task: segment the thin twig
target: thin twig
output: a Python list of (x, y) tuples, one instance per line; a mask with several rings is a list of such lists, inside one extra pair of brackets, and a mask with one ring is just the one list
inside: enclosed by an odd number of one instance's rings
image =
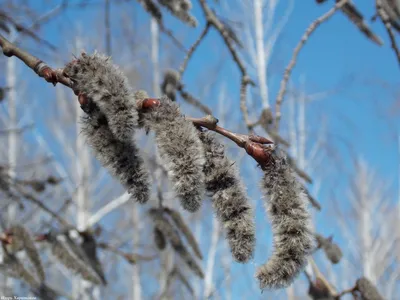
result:
[(147, 256), (131, 253), (127, 253), (121, 250), (114, 246), (104, 243), (99, 243), (98, 247), (109, 251), (122, 257), (129, 263), (131, 264), (135, 264), (139, 262), (140, 261), (150, 261), (155, 259), (159, 256), (155, 255), (151, 256)]
[(283, 78), (281, 82), (280, 89), (276, 99), (276, 103), (275, 120), (275, 128), (278, 133), (280, 118), (281, 120), (281, 107), (285, 94), (287, 90), (287, 85), (291, 74), (293, 69), (297, 62), (297, 58), (301, 50), (313, 32), (324, 22), (334, 15), (334, 13), (342, 8), (349, 0), (342, 0), (336, 3), (334, 7), (330, 9), (327, 13), (316, 19), (307, 29), (303, 35), (300, 41), (295, 48), (292, 56), (291, 60), (285, 70)]
[(42, 77), (47, 81), (55, 84), (58, 82), (63, 84), (71, 88), (71, 80), (62, 75), (62, 70), (52, 70), (49, 66), (39, 59), (32, 55), (19, 48), (13, 44), (8, 41), (5, 37), (0, 34), (0, 46), (5, 56), (10, 57), (14, 56), (18, 58), (26, 64), (30, 68), (35, 71), (35, 73)]
[(106, 54), (109, 56), (113, 55), (112, 54), (111, 38), (110, 23), (110, 2), (109, 0), (105, 0), (105, 21), (104, 19), (105, 25), (105, 34), (106, 50)]
[(49, 48), (54, 51), (58, 49), (53, 45), (47, 41), (41, 38), (35, 33), (30, 29), (24, 26), (23, 26), (17, 22), (12, 18), (8, 16), (6, 12), (2, 10), (0, 10), (0, 19), (4, 19), (14, 26), (17, 31), (27, 35), (37, 42), (45, 45)]
[(197, 48), (200, 44), (203, 39), (204, 39), (208, 32), (210, 27), (210, 23), (208, 21), (205, 27), (199, 37), (195, 42), (190, 48), (188, 51), (186, 56), (180, 68), (179, 69), (180, 78), (182, 78), (185, 71), (187, 67), (187, 65), (193, 54)]
[[(220, 134), (232, 140), (240, 147), (245, 149), (247, 153), (251, 156), (261, 165), (270, 160), (269, 152), (272, 148), (264, 145), (273, 144), (272, 141), (262, 137), (253, 135), (246, 135), (233, 133), (217, 125), (218, 120), (212, 116), (208, 116), (200, 119), (189, 118), (195, 125), (207, 128)], [(6, 56), (15, 56), (22, 60), (26, 65), (36, 72), (39, 76), (44, 77), (46, 81), (51, 82), (55, 85), (58, 81), (69, 87), (72, 86), (71, 81), (63, 75), (63, 69), (54, 70), (37, 58), (22, 50), (0, 35), (0, 46)], [(147, 109), (157, 107), (160, 103), (158, 99), (149, 98), (141, 101), (137, 104), (143, 112)]]
[(212, 114), (212, 112), (210, 108), (194, 97), (188, 92), (184, 90), (182, 83), (181, 85), (180, 83), (177, 89), (184, 100), (188, 103), (199, 109), (206, 114)]
[(381, 19), (385, 26), (389, 36), (391, 42), (391, 46), (397, 58), (399, 64), (400, 66), (400, 52), (396, 42), (388, 14), (385, 11), (382, 6), (381, 0), (376, 0), (377, 12), (377, 14)]
[(214, 27), (221, 35), (233, 58), (241, 73), (240, 100), (241, 98), (240, 105), (244, 120), (249, 130), (251, 129), (251, 123), (250, 123), (247, 109), (246, 105), (246, 91), (247, 85), (255, 86), (255, 84), (248, 75), (244, 64), (240, 58), (237, 52), (231, 39), (229, 34), (224, 25), (218, 18), (208, 5), (205, 0), (199, 0), (201, 6), (205, 16), (208, 23)]

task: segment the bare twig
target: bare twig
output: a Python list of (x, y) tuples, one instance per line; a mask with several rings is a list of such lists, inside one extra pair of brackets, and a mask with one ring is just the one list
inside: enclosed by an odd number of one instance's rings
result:
[(301, 50), (313, 32), (324, 22), (334, 15), (334, 13), (342, 8), (349, 0), (342, 0), (336, 3), (334, 7), (330, 9), (327, 13), (316, 19), (307, 29), (303, 35), (300, 41), (294, 50), (291, 60), (285, 70), (283, 78), (281, 82), (280, 89), (276, 99), (275, 124), (276, 130), (277, 132), (279, 128), (279, 124), (281, 117), (281, 106), (287, 89), (287, 85), (291, 74), (293, 69), (297, 62), (297, 58)]
[(104, 19), (105, 25), (105, 34), (106, 50), (106, 54), (109, 56), (111, 56), (112, 52), (111, 39), (110, 20), (110, 2), (109, 0), (105, 0), (105, 21)]
[(52, 70), (49, 66), (39, 59), (32, 55), (19, 48), (13, 44), (8, 41), (5, 37), (0, 34), (0, 46), (5, 56), (10, 57), (14, 56), (18, 58), (26, 64), (30, 68), (35, 71), (35, 73), (42, 77), (47, 81), (55, 84), (59, 82), (71, 88), (71, 80), (62, 75), (62, 70)]
[(376, 0), (377, 14), (381, 19), (385, 26), (389, 36), (391, 42), (391, 46), (397, 58), (399, 64), (400, 66), (400, 52), (396, 42), (388, 14), (385, 11), (382, 6), (381, 0)]
[(247, 85), (255, 86), (255, 84), (248, 75), (244, 64), (240, 58), (237, 51), (235, 49), (234, 45), (230, 36), (224, 25), (218, 18), (208, 5), (205, 0), (199, 0), (201, 6), (207, 21), (211, 25), (220, 33), (234, 60), (239, 69), (241, 73), (240, 100), (242, 113), (247, 127), (250, 131), (252, 125), (249, 120), (248, 113), (246, 106), (246, 91)]
[(104, 243), (100, 243), (99, 242), (98, 247), (102, 249), (107, 250), (120, 256), (124, 258), (128, 263), (132, 264), (136, 264), (140, 261), (150, 261), (155, 259), (159, 256), (156, 255), (150, 256), (139, 255), (141, 254), (128, 253), (121, 250), (114, 246)]
[(16, 31), (23, 33), (30, 37), (37, 42), (45, 45), (49, 48), (53, 50), (53, 51), (57, 49), (55, 46), (39, 37), (39, 36), (30, 29), (26, 27), (21, 25), (8, 15), (5, 11), (1, 10), (0, 11), (0, 19), (4, 19), (6, 20), (15, 27)]
[(212, 114), (212, 112), (210, 108), (194, 97), (188, 92), (184, 90), (182, 83), (181, 85), (180, 83), (177, 89), (184, 100), (188, 103), (199, 109), (206, 114)]
[(208, 21), (205, 27), (199, 37), (195, 42), (190, 48), (188, 51), (186, 56), (179, 70), (180, 77), (181, 79), (187, 67), (187, 65), (193, 54), (197, 48), (200, 44), (203, 39), (204, 39), (208, 32), (210, 27), (210, 23)]
[[(252, 135), (246, 135), (233, 133), (217, 125), (218, 120), (210, 115), (201, 119), (189, 118), (195, 125), (207, 128), (220, 134), (232, 140), (240, 147), (245, 149), (247, 153), (251, 156), (261, 165), (270, 160), (269, 152), (270, 148), (265, 144), (273, 144), (273, 142), (263, 137)], [(7, 57), (15, 56), (22, 60), (26, 65), (36, 72), (39, 76), (44, 77), (46, 81), (51, 82), (55, 85), (58, 81), (69, 87), (72, 86), (71, 81), (63, 75), (63, 69), (54, 70), (37, 58), (22, 50), (0, 35), (0, 46)], [(160, 103), (158, 99), (149, 98), (141, 101), (138, 103), (138, 107), (145, 111), (147, 109), (157, 107)]]

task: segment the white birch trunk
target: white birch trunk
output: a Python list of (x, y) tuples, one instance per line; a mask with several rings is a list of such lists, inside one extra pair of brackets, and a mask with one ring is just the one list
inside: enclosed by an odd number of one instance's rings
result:
[[(141, 276), (140, 275), (140, 265), (135, 263), (132, 267), (132, 299), (135, 300), (141, 300), (142, 298)], [(140, 242), (140, 234), (141, 230), (139, 221), (140, 219), (139, 211), (138, 210), (137, 203), (132, 203), (132, 217), (133, 235), (132, 240), (133, 238), (133, 252), (135, 252), (136, 246), (137, 248)]]
[(204, 299), (206, 299), (210, 296), (213, 291), (214, 286), (213, 285), (213, 275), (215, 260), (220, 233), (219, 224), (218, 220), (214, 217), (213, 219), (211, 244), (209, 250), (206, 271), (205, 276)]
[(269, 108), (268, 92), (267, 77), (267, 73), (266, 58), (264, 49), (264, 32), (263, 27), (264, 29), (263, 18), (263, 0), (254, 0), (254, 19), (255, 35), (257, 62), (256, 66), (257, 70), (257, 74), (259, 85), (260, 93), (263, 109)]

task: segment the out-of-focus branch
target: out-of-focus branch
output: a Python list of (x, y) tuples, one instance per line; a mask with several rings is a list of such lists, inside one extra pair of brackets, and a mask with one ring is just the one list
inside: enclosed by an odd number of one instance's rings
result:
[(205, 27), (199, 37), (195, 42), (190, 48), (188, 51), (186, 56), (179, 70), (180, 77), (181, 79), (187, 67), (188, 63), (191, 58), (193, 54), (200, 44), (207, 34), (209, 30), (210, 26), (210, 24), (208, 21)]
[(131, 198), (128, 193), (124, 193), (124, 194), (113, 200), (108, 203), (100, 209), (95, 213), (91, 215), (87, 222), (87, 228), (92, 227), (97, 223), (105, 216), (117, 208), (123, 205), (128, 202)]
[(391, 46), (397, 58), (399, 64), (400, 66), (400, 52), (396, 42), (392, 27), (389, 16), (388, 15), (383, 8), (381, 0), (376, 0), (377, 14), (381, 19), (385, 26), (391, 42)]
[(334, 7), (330, 9), (327, 13), (316, 19), (307, 29), (303, 35), (300, 41), (295, 48), (292, 56), (291, 60), (285, 70), (283, 78), (281, 82), (280, 89), (276, 99), (275, 110), (275, 126), (277, 132), (278, 130), (281, 117), (281, 108), (284, 96), (287, 90), (287, 86), (290, 76), (295, 65), (296, 65), (298, 56), (301, 50), (311, 35), (322, 23), (326, 21), (331, 17), (346, 4), (349, 0), (342, 0), (336, 3)]
[(30, 29), (22, 25), (17, 22), (12, 18), (4, 11), (0, 9), (0, 19), (3, 19), (10, 23), (11, 25), (15, 27), (16, 31), (23, 33), (30, 37), (37, 42), (44, 45), (53, 50), (53, 51), (57, 49), (55, 46), (39, 37), (37, 34)]
[(125, 259), (128, 263), (132, 264), (136, 264), (140, 261), (151, 261), (157, 258), (158, 257), (157, 255), (149, 256), (145, 256), (137, 254), (124, 252), (116, 247), (105, 243), (99, 243), (98, 246), (100, 248), (111, 252), (120, 256)]
[(179, 85), (177, 88), (182, 98), (188, 103), (197, 108), (206, 114), (212, 114), (212, 112), (210, 108), (197, 99), (184, 89), (183, 85), (181, 84), (179, 84)]

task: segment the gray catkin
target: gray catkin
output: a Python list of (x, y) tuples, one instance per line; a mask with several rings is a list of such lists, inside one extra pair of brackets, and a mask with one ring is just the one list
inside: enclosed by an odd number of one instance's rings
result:
[(185, 237), (188, 243), (192, 248), (194, 252), (199, 259), (203, 259), (200, 248), (198, 244), (189, 227), (183, 219), (179, 212), (170, 208), (165, 207), (164, 210), (171, 218), (175, 224), (176, 226)]
[(364, 277), (361, 278), (356, 281), (356, 288), (360, 293), (362, 297), (363, 300), (384, 300), (384, 299), (380, 294), (376, 287), (373, 285), (371, 281)]
[(31, 262), (38, 277), (40, 282), (45, 281), (45, 274), (42, 262), (39, 254), (36, 248), (32, 238), (29, 232), (21, 225), (15, 225), (10, 228), (10, 232), (12, 233), (13, 237), (13, 243), (22, 243), (24, 249), (25, 249), (27, 256)]
[(307, 262), (307, 258), (311, 253), (314, 247), (314, 237), (311, 231), (311, 221), (309, 213), (306, 206), (308, 200), (283, 154), (277, 148), (270, 152), (271, 160), (262, 166), (264, 173), (261, 185), (265, 195), (265, 203), (266, 209), (272, 224), (272, 228), (274, 244), (274, 251), (269, 260), (262, 266), (257, 269), (256, 276), (260, 283), (261, 289), (270, 288), (281, 288), (289, 286), (295, 278), (304, 268)]
[(148, 211), (150, 216), (153, 220), (156, 228), (161, 231), (166, 238), (169, 242), (175, 251), (182, 259), (193, 273), (197, 275), (200, 278), (204, 279), (204, 274), (202, 270), (185, 246), (182, 242), (178, 232), (176, 230), (163, 215), (162, 211), (153, 208)]
[(149, 198), (149, 176), (147, 171), (144, 166), (144, 160), (139, 156), (139, 151), (133, 141), (123, 141), (116, 139), (108, 126), (107, 120), (97, 106), (93, 106), (89, 115), (82, 118), (82, 132), (86, 137), (88, 143), (92, 148), (96, 157), (109, 172), (114, 176), (119, 179), (120, 182), (135, 199), (140, 203), (146, 203)]
[(173, 101), (176, 101), (176, 92), (178, 87), (180, 83), (179, 82), (180, 76), (179, 74), (176, 70), (170, 69), (164, 73), (164, 77), (163, 81), (161, 85), (161, 90), (163, 94)]
[(255, 235), (254, 212), (246, 195), (245, 188), (241, 180), (236, 167), (233, 162), (226, 157), (223, 145), (219, 143), (213, 134), (209, 132), (200, 132), (199, 135), (204, 147), (206, 162), (204, 168), (204, 172), (206, 179), (206, 189), (211, 194), (214, 211), (226, 230), (226, 236), (234, 259), (239, 262), (245, 262), (251, 259), (253, 256), (255, 245)]
[(164, 96), (160, 99), (160, 105), (143, 114), (142, 120), (145, 127), (155, 132), (156, 143), (158, 148), (161, 159), (172, 183), (173, 183), (175, 192), (180, 199), (182, 207), (191, 212), (197, 211), (200, 207), (204, 191), (204, 178), (203, 169), (204, 161), (203, 146), (197, 134), (197, 131), (193, 124), (184, 117), (181, 113), (178, 104)]
[(93, 283), (98, 285), (102, 283), (100, 278), (87, 266), (84, 258), (80, 253), (80, 250), (78, 254), (73, 249), (80, 247), (74, 243), (74, 242), (64, 235), (60, 234), (50, 233), (48, 236), (48, 241), (51, 245), (51, 251), (55, 258), (67, 268), (72, 271), (78, 274), (83, 278)]
[(343, 255), (343, 254), (339, 246), (328, 239), (316, 233), (315, 237), (319, 248), (322, 248), (325, 253), (326, 257), (334, 264), (335, 264), (339, 263)]
[(164, 250), (166, 247), (166, 240), (164, 235), (159, 229), (155, 227), (153, 230), (153, 234), (154, 242), (158, 250)]
[(24, 281), (32, 287), (38, 287), (41, 285), (40, 284), (35, 278), (23, 265), (14, 254), (5, 254), (6, 256), (4, 260), (4, 264), (6, 268), (6, 272), (8, 269), (7, 275)]
[(121, 141), (130, 141), (133, 137), (134, 131), (137, 126), (138, 120), (138, 115), (136, 101), (134, 94), (129, 85), (126, 78), (116, 65), (112, 64), (110, 57), (99, 54), (95, 52), (93, 55), (82, 54), (76, 61), (68, 64), (64, 69), (64, 73), (74, 81), (73, 89), (78, 91), (84, 94), (98, 106), (107, 119), (108, 125), (115, 138)]
[(187, 278), (182, 274), (181, 270), (175, 267), (174, 272), (174, 274), (177, 278), (187, 289), (192, 296), (194, 295), (194, 291)]
[(189, 12), (192, 6), (190, 0), (158, 0), (160, 4), (167, 8), (170, 12), (182, 21), (193, 27), (197, 27), (197, 22), (196, 18), (192, 16)]

